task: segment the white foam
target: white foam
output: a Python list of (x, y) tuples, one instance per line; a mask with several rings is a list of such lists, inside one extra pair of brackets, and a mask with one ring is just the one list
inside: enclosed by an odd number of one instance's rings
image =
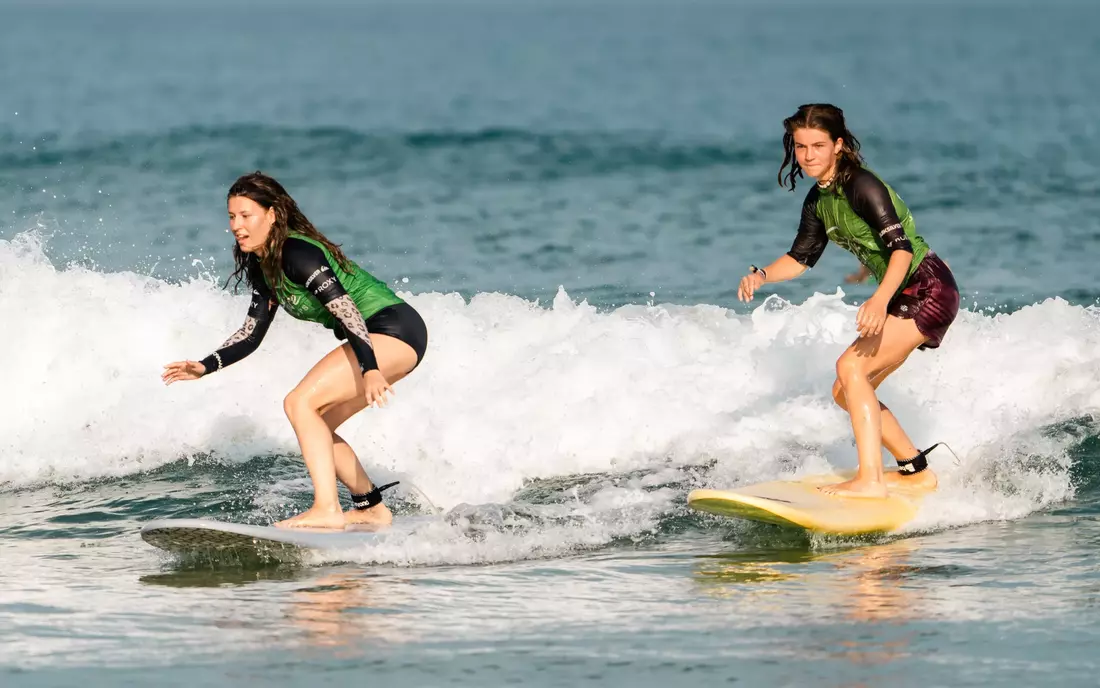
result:
[[(401, 294), (423, 314), (430, 328), (429, 352), (421, 368), (400, 384), (389, 409), (364, 411), (341, 429), (368, 467), (412, 480), (439, 506), (507, 504), (519, 488), (533, 480), (578, 474), (652, 473), (715, 462), (703, 481), (713, 487), (855, 465), (849, 420), (829, 399), (834, 361), (854, 336), (855, 310), (839, 291), (792, 305), (772, 296), (747, 316), (717, 306), (628, 306), (604, 313), (561, 292), (547, 305), (504, 294), (478, 294), (468, 302), (454, 293)], [(336, 341), (327, 330), (279, 314), (259, 352), (244, 361), (200, 381), (165, 386), (158, 380), (163, 363), (204, 357), (241, 324), (249, 301), (198, 278), (176, 285), (131, 273), (106, 273), (75, 267), (57, 268), (48, 261), (35, 234), (0, 242), (0, 357), (6, 394), (0, 400), (0, 481), (19, 485), (123, 475), (205, 452), (238, 462), (259, 454), (298, 451), (293, 433), (282, 412), (281, 399)], [(1072, 495), (1065, 449), (1070, 438), (1051, 439), (1037, 451), (1048, 459), (1041, 468), (1019, 458), (1038, 446), (1043, 426), (1096, 411), (1100, 403), (1100, 330), (1097, 311), (1051, 299), (1006, 315), (962, 312), (940, 351), (916, 353), (880, 390), (919, 446), (946, 439), (963, 458), (962, 467), (938, 461), (945, 487), (919, 521), (921, 528), (1019, 516)], [(542, 545), (525, 543), (527, 550), (578, 544), (592, 531), (602, 541), (643, 532), (683, 500), (643, 498), (647, 486), (629, 487), (647, 507), (619, 525), (592, 495), (576, 507), (597, 510), (590, 524), (547, 529)]]

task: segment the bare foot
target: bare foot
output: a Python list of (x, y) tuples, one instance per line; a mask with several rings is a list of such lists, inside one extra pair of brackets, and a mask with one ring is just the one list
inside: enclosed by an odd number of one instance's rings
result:
[(291, 518), (275, 523), (274, 527), (285, 528), (310, 528), (343, 529), (345, 525), (345, 516), (340, 510), (322, 510), (314, 507)]
[(385, 504), (380, 503), (368, 509), (362, 510), (352, 508), (344, 513), (345, 520), (348, 525), (387, 525), (393, 522), (393, 518), (392, 513)]
[(938, 478), (932, 469), (929, 468), (914, 475), (907, 475), (891, 471), (884, 474), (885, 481), (888, 486), (907, 487), (918, 487), (931, 490), (938, 486)]
[(887, 492), (885, 484), (881, 482), (874, 482), (857, 478), (845, 482), (817, 487), (821, 492), (834, 496), (870, 498), (883, 498), (887, 496)]

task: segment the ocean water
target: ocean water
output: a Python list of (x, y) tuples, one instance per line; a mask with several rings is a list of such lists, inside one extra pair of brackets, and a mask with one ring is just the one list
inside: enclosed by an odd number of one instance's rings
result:
[[(1095, 685), (1100, 618), (1100, 289), (1093, 278), (1100, 241), (1099, 9), (1083, 3), (1030, 7), (972, 0), (958, 4), (890, 3), (441, 3), (244, 7), (0, 4), (0, 583), (0, 682), (4, 685), (331, 685), (380, 680), (399, 685), (666, 685), (673, 680), (757, 686)], [(385, 410), (366, 410), (341, 429), (377, 480), (402, 480), (392, 499), (399, 516), (431, 515), (420, 528), (381, 547), (319, 554), (289, 565), (170, 558), (139, 540), (140, 524), (154, 518), (198, 516), (265, 524), (307, 507), (311, 488), (280, 400), (335, 342), (326, 331), (280, 316), (254, 356), (201, 382), (164, 387), (158, 378), (164, 362), (205, 356), (243, 321), (248, 296), (221, 289), (232, 263), (224, 202), (229, 183), (256, 168), (280, 178), (316, 225), (421, 311), (430, 329), (430, 352)], [(841, 105), (871, 164), (910, 204), (922, 235), (957, 273), (965, 306), (940, 350), (916, 353), (879, 391), (920, 446), (947, 441), (932, 457), (943, 486), (902, 533), (868, 540), (826, 538), (689, 512), (687, 492), (855, 466), (849, 421), (829, 398), (835, 359), (855, 336), (855, 311), (874, 286), (844, 283), (856, 261), (833, 245), (815, 269), (745, 305), (735, 299), (739, 276), (790, 247), (803, 195), (777, 187), (782, 118), (815, 100)]]

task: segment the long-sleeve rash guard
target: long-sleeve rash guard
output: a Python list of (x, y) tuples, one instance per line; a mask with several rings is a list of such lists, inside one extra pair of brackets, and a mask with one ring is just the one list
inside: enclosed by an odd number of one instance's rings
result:
[[(283, 244), (282, 267), (286, 278), (294, 284), (304, 288), (331, 313), (339, 327), (339, 333), (345, 335), (355, 354), (362, 372), (377, 369), (378, 365), (363, 315), (341, 283), (333, 266), (323, 250), (312, 243), (291, 236)], [(211, 354), (201, 361), (207, 374), (239, 361), (252, 353), (259, 347), (280, 304), (263, 277), (258, 262), (254, 260), (249, 267), (249, 280), (253, 286), (252, 299), (244, 325)]]
[(913, 254), (909, 274), (913, 272), (928, 250), (927, 244), (916, 232), (912, 216), (904, 202), (870, 170), (859, 168), (841, 189), (822, 189), (815, 185), (808, 193), (803, 204), (801, 219), (796, 237), (788, 254), (804, 266), (813, 267), (818, 261), (830, 239), (856, 256), (881, 281), (892, 253), (901, 250)]

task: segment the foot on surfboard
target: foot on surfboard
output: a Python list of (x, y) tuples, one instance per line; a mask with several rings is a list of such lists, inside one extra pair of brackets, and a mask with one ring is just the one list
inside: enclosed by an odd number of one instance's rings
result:
[(866, 498), (885, 498), (888, 494), (885, 483), (855, 479), (843, 482), (818, 487), (821, 492), (832, 496)]
[(888, 489), (896, 487), (905, 488), (918, 488), (923, 491), (931, 491), (936, 489), (938, 485), (938, 477), (932, 469), (928, 468), (916, 474), (909, 475), (894, 471), (887, 471), (883, 477)]
[(312, 508), (304, 512), (288, 519), (272, 524), (279, 528), (307, 528), (340, 529), (344, 528), (346, 520), (342, 511), (331, 511)]
[(344, 512), (346, 524), (351, 525), (387, 525), (393, 522), (393, 515), (389, 508), (384, 504), (380, 503), (367, 509), (362, 509), (352, 508)]

